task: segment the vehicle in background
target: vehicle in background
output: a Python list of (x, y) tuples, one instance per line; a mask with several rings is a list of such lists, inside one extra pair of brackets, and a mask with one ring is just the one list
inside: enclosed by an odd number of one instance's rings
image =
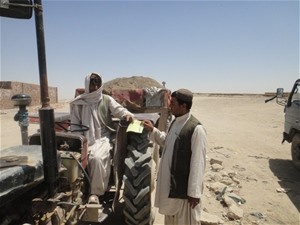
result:
[(265, 100), (266, 103), (276, 98), (276, 103), (284, 106), (284, 112), (285, 116), (284, 125), (283, 138), (282, 143), (286, 141), (291, 144), (291, 154), (292, 160), (295, 166), (300, 170), (300, 79), (297, 79), (294, 84), (289, 94), (287, 100), (284, 96), (284, 88), (278, 88), (275, 96), (269, 99)]

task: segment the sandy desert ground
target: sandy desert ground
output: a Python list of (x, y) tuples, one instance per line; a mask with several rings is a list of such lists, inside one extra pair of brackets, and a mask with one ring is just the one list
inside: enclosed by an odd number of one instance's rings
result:
[[(300, 225), (300, 172), (292, 165), (290, 153), (290, 144), (286, 143), (281, 144), (284, 121), (283, 107), (279, 105), (274, 101), (265, 104), (266, 97), (259, 95), (195, 95), (192, 113), (203, 123), (207, 131), (209, 147), (207, 154), (207, 164), (202, 209), (210, 215), (211, 224), (238, 224)], [(1, 149), (11, 146), (21, 144), (20, 128), (13, 118), (18, 109), (1, 110)], [(222, 201), (217, 200), (216, 192), (224, 190), (224, 184), (227, 188), (226, 193), (235, 193), (236, 199), (241, 200), (241, 204), (236, 204), (238, 209), (233, 216), (229, 206)], [(68, 103), (59, 103), (51, 106), (57, 111), (68, 111)], [(37, 131), (39, 125), (29, 124), (29, 135)], [(158, 214), (154, 224), (163, 224), (163, 216)], [(39, 107), (29, 107), (30, 113), (37, 112)], [(113, 219), (104, 223), (116, 225)], [(220, 165), (211, 165), (212, 161)]]

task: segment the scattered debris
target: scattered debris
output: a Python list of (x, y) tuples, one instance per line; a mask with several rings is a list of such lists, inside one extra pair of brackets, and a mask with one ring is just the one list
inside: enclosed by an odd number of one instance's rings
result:
[(222, 165), (223, 161), (213, 158), (212, 159), (211, 157), (210, 162), (211, 165), (216, 164)]
[(228, 195), (228, 197), (229, 197), (235, 201), (235, 202), (239, 204), (239, 205), (247, 203), (246, 202), (246, 200), (240, 197), (232, 196), (233, 195)]
[(221, 191), (223, 192), (219, 192), (216, 197), (217, 200), (220, 201), (223, 199), (223, 195), (224, 195), (227, 188), (227, 186), (225, 186), (223, 190)]
[(217, 225), (222, 224), (225, 222), (217, 216), (209, 213), (205, 211), (202, 210), (201, 213), (201, 224), (204, 225)]
[(277, 188), (276, 191), (280, 193), (286, 193), (290, 191), (292, 189), (288, 188)]
[(250, 215), (254, 216), (259, 219), (261, 219), (265, 218), (263, 214), (259, 212), (252, 212), (254, 213), (250, 213)]
[(243, 210), (244, 209), (241, 209), (238, 205), (234, 204), (230, 205), (228, 210), (227, 217), (230, 219), (235, 220), (240, 219), (242, 218), (244, 213)]
[(213, 171), (217, 172), (223, 169), (222, 165), (218, 164), (212, 164), (211, 167)]
[(247, 155), (249, 156), (247, 157), (252, 157), (258, 159), (270, 159), (270, 157), (258, 156)]

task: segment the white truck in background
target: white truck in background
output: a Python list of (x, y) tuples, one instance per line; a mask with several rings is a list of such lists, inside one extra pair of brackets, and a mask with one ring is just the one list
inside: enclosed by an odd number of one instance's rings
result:
[(292, 160), (295, 166), (300, 170), (300, 79), (297, 79), (294, 84), (290, 93), (287, 99), (283, 97), (284, 89), (282, 88), (277, 88), (276, 95), (271, 98), (266, 100), (265, 102), (271, 101), (276, 98), (276, 102), (280, 105), (284, 106), (285, 119), (284, 124), (283, 138), (282, 143), (286, 141), (291, 144), (291, 154)]

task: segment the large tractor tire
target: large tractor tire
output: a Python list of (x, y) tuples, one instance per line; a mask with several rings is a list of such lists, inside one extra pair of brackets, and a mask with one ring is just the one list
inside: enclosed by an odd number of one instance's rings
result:
[(127, 150), (127, 155), (125, 161), (125, 172), (123, 178), (124, 188), (123, 195), (124, 203), (124, 207), (123, 211), (126, 224), (131, 225), (149, 225), (153, 224), (155, 214), (153, 209), (154, 179), (155, 174), (152, 169), (156, 166), (152, 156), (153, 154), (153, 145), (149, 142), (146, 131), (140, 134), (138, 133), (128, 133)]
[(293, 137), (291, 147), (291, 152), (292, 160), (295, 166), (300, 170), (300, 134), (297, 134)]

